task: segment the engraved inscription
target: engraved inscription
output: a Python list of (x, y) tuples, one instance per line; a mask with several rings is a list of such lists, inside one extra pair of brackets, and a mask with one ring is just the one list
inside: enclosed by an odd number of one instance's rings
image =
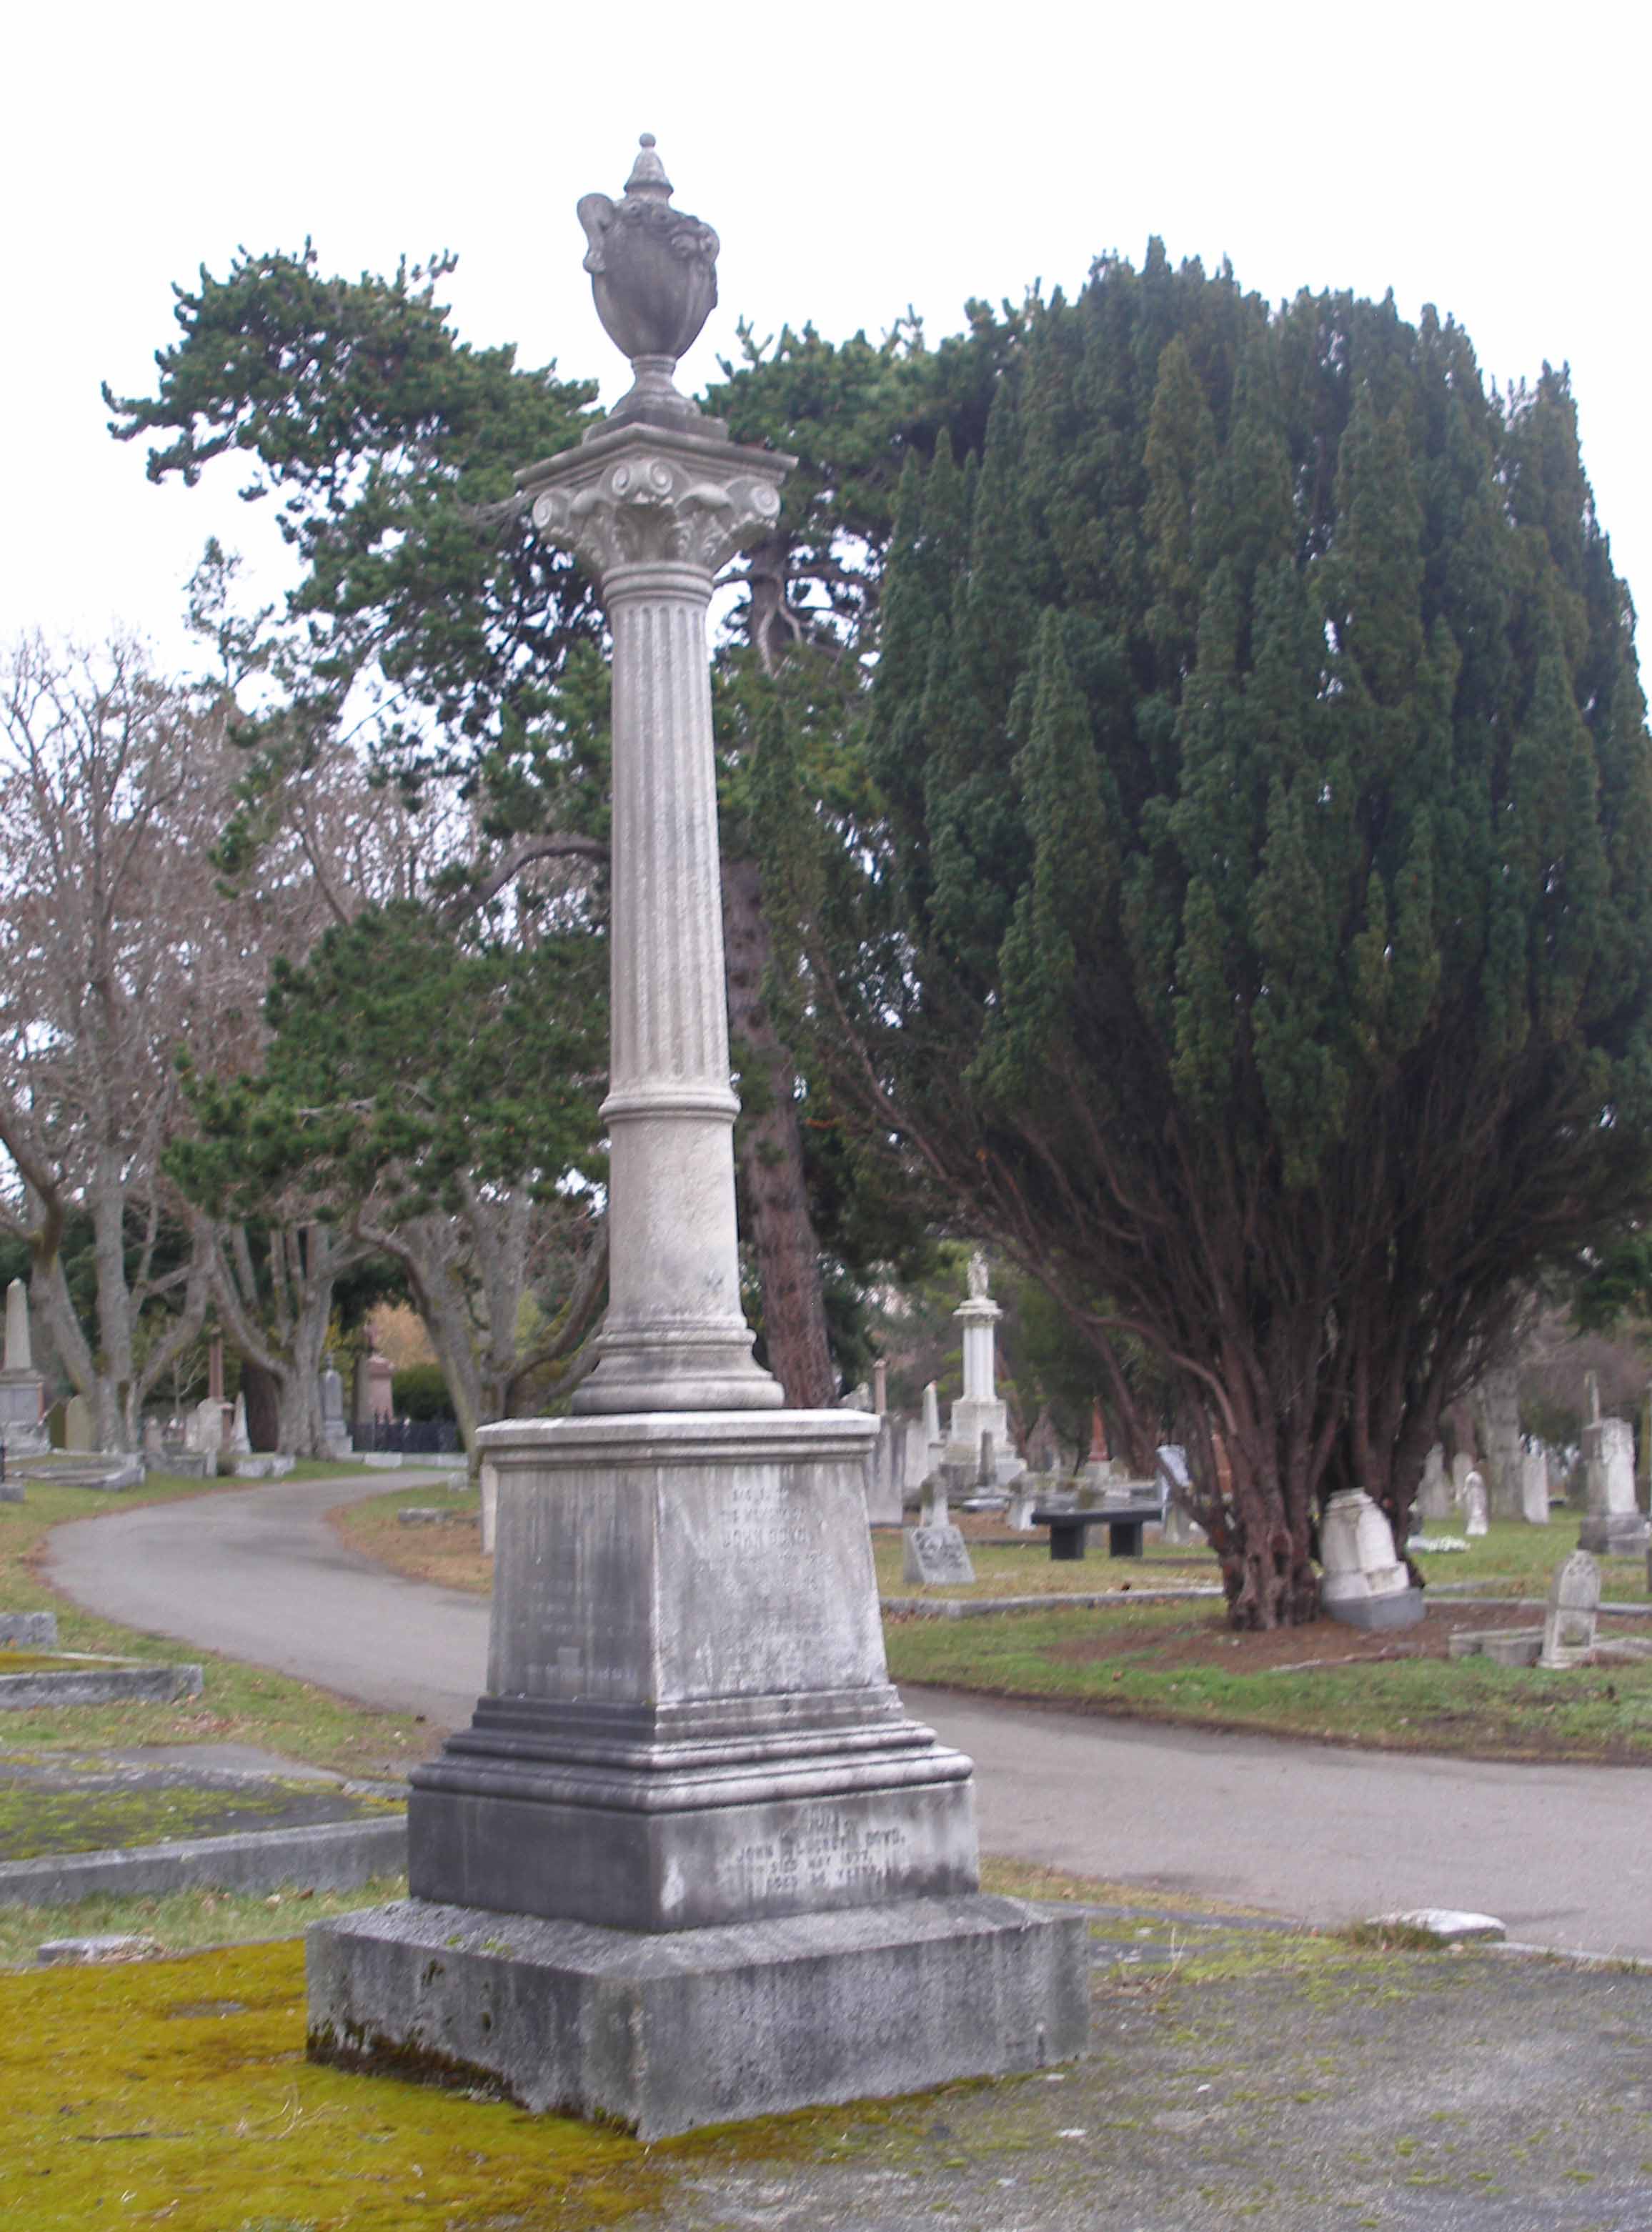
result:
[(786, 1495), (776, 1483), (736, 1480), (724, 1491), (716, 1516), (714, 1539), (718, 1550), (732, 1556), (760, 1556), (767, 1554), (805, 1551), (816, 1547), (816, 1534), (797, 1499)]
[(757, 1903), (856, 1886), (873, 1895), (907, 1859), (911, 1839), (904, 1824), (869, 1826), (835, 1808), (823, 1806), (807, 1814), (797, 1826), (735, 1848), (729, 1859), (742, 1886)]

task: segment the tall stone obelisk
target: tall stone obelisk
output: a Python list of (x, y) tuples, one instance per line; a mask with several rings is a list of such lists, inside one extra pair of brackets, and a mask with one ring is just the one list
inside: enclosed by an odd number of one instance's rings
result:
[(887, 1676), (862, 1476), (877, 1421), (858, 1411), (785, 1411), (778, 1386), (755, 1365), (740, 1303), (706, 614), (717, 568), (777, 517), (788, 457), (732, 444), (671, 382), (715, 299), (716, 234), (670, 206), (671, 185), (647, 137), (621, 201), (589, 195), (579, 204), (599, 313), (636, 373), (633, 389), (581, 446), (518, 476), (541, 534), (576, 551), (600, 581), (614, 637), (610, 1299), (599, 1362), (568, 1418), (502, 1423), (479, 1437), (498, 1479), (489, 1684), (470, 1725), (411, 1777), (409, 1902), (317, 1927), (309, 1938), (310, 2053), (347, 2065), (485, 2075), (527, 2105), (620, 2118), (647, 2138), (703, 2123), (1033, 2066), (1080, 2051), (1086, 2034), (1087, 1968), (1078, 1922), (979, 1894), (970, 1762), (907, 1718)]

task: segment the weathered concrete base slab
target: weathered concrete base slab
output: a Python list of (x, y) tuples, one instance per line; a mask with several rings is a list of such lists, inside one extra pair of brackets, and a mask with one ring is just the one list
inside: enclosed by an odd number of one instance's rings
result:
[(1424, 1592), (1414, 1586), (1407, 1590), (1380, 1596), (1345, 1599), (1323, 1603), (1325, 1616), (1344, 1625), (1369, 1632), (1401, 1629), (1418, 1624), (1424, 1616)]
[(1529, 1628), (1452, 1632), (1448, 1637), (1448, 1657), (1454, 1660), (1483, 1655), (1499, 1664), (1514, 1666), (1529, 1666), (1536, 1664), (1542, 1647), (1543, 1630), (1540, 1625)]
[(634, 1933), (411, 1900), (318, 1925), (308, 1936), (309, 2058), (440, 2083), (488, 2081), (527, 2108), (620, 2120), (647, 2141), (705, 2125), (872, 2096), (895, 2096), (960, 2078), (1035, 2069), (1080, 2055), (1089, 2038), (1085, 1917), (976, 1893), (682, 1932)]
[(400, 1873), (406, 1865), (406, 1819), (400, 1813), (388, 1817), (231, 1834), (0, 1863), (0, 1905), (60, 1905), (95, 1895), (153, 1896), (202, 1885), (230, 1891), (270, 1891), (289, 1883), (315, 1890), (341, 1890)]
[(199, 1695), (203, 1686), (203, 1667), (192, 1663), (152, 1665), (100, 1664), (65, 1653), (62, 1668), (7, 1674), (0, 1659), (0, 1710), (31, 1710), (40, 1706), (146, 1702), (166, 1703)]

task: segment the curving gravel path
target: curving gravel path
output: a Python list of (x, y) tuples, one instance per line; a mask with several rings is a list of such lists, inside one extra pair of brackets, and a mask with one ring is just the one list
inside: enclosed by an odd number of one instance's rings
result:
[[(1391, 1755), (1170, 1729), (908, 1689), (910, 1709), (975, 1758), (983, 1849), (1164, 1891), (1224, 1898), (1324, 1924), (1426, 1904), (1467, 1907), (1500, 1916), (1512, 1939), (1652, 1957), (1652, 1769), (1500, 1764)], [(55, 1529), (46, 1570), (81, 1605), (128, 1625), (311, 1679), (347, 1695), (452, 1727), (467, 1719), (485, 1671), (486, 1601), (392, 1574), (346, 1547), (325, 1521), (328, 1509), (384, 1490), (383, 1476), (272, 1484), (202, 1500), (111, 1513)]]

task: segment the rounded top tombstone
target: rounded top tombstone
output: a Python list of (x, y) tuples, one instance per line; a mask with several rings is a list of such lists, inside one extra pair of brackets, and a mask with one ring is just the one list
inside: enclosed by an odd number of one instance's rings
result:
[(646, 133), (621, 201), (599, 192), (584, 195), (577, 204), (577, 215), (589, 243), (582, 266), (591, 275), (595, 307), (606, 333), (632, 363), (637, 381), (608, 416), (610, 425), (641, 418), (674, 422), (699, 416), (696, 406), (678, 393), (670, 377), (677, 361), (695, 341), (717, 302), (716, 262), (720, 243), (712, 227), (669, 205), (673, 189), (650, 134)]

